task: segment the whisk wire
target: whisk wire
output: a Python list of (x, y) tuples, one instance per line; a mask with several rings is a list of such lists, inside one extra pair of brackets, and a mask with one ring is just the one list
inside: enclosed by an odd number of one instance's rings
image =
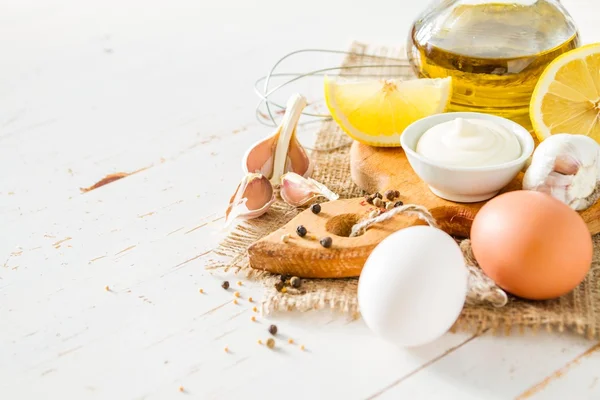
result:
[[(278, 124), (275, 115), (279, 113), (273, 110), (274, 108), (280, 111), (285, 110), (285, 105), (272, 100), (270, 97), (287, 86), (302, 79), (317, 76), (325, 76), (328, 72), (374, 68), (408, 68), (409, 65), (406, 59), (337, 50), (321, 49), (301, 49), (289, 53), (280, 58), (271, 68), (268, 74), (256, 80), (254, 86), (254, 90), (260, 99), (260, 101), (256, 108), (256, 117), (259, 122), (265, 125), (276, 127)], [(284, 73), (276, 72), (277, 68), (286, 60), (294, 56), (303, 53), (316, 53), (335, 54), (382, 60), (387, 60), (399, 63), (380, 65), (382, 64), (350, 66), (340, 66), (318, 69), (307, 72), (289, 73)], [(302, 114), (304, 116), (314, 118), (310, 121), (304, 121), (300, 124), (312, 123), (332, 118), (329, 114), (317, 113), (306, 109)], [(376, 77), (381, 78), (390, 76), (379, 74), (344, 74), (344, 77)], [(272, 88), (271, 85), (272, 78), (292, 78)], [(264, 104), (266, 110), (266, 114), (260, 111)], [(262, 91), (258, 88), (264, 82)]]

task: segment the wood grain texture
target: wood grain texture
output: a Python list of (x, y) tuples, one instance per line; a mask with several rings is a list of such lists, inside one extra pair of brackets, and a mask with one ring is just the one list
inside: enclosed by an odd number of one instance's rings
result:
[[(354, 142), (351, 149), (351, 172), (353, 180), (360, 188), (369, 192), (384, 191), (388, 189), (396, 189), (400, 191), (404, 202), (426, 206), (434, 215), (442, 213), (457, 222), (450, 227), (449, 233), (461, 236), (468, 237), (472, 221), (477, 213), (486, 202), (470, 203), (455, 203), (435, 196), (424, 182), (415, 174), (408, 161), (404, 152), (401, 148), (378, 148)], [(580, 213), (592, 234), (600, 233), (600, 201), (590, 208)], [(523, 174), (521, 172), (500, 194), (516, 190), (521, 190)], [(453, 213), (457, 217), (452, 217)]]
[[(76, 0), (4, 0), (0, 20), (0, 40), (3, 44), (3, 63), (0, 78), (0, 231), (0, 398), (5, 399), (256, 399), (365, 399), (401, 379), (395, 390), (407, 390), (407, 398), (513, 398), (590, 347), (580, 337), (542, 333), (537, 336), (477, 337), (446, 356), (470, 336), (452, 333), (421, 349), (397, 349), (374, 336), (361, 321), (349, 322), (329, 313), (281, 314), (267, 318), (251, 311), (259, 306), (264, 286), (243, 277), (204, 269), (218, 244), (224, 207), (242, 175), (238, 164), (249, 146), (271, 131), (255, 122), (252, 84), (281, 56), (292, 50), (314, 46), (335, 49), (347, 49), (349, 37), (372, 43), (398, 45), (398, 38), (422, 9), (423, 3), (376, 1), (347, 6), (347, 2), (307, 0), (294, 10), (294, 18), (282, 19), (282, 3), (274, 0), (206, 2), (182, 0), (172, 4), (154, 0), (106, 0), (96, 7)], [(542, 398), (600, 398), (599, 358), (591, 356), (537, 394)], [(596, 0), (563, 0), (589, 41), (600, 37)], [(112, 173), (148, 168), (85, 194), (79, 192)], [(268, 337), (267, 326), (274, 322), (282, 334), (273, 352), (255, 342)], [(232, 304), (232, 292), (220, 288), (224, 280), (244, 280), (238, 305)], [(288, 69), (294, 72), (313, 67), (318, 58), (296, 60)], [(288, 345), (284, 335), (307, 347)], [(389, 398), (402, 398), (391, 390)]]
[[(356, 237), (348, 237), (353, 225), (367, 218), (370, 212), (377, 209), (362, 199), (351, 199), (322, 203), (322, 210), (317, 216), (308, 209), (300, 214), (287, 224), (248, 248), (251, 267), (274, 273), (292, 275), (307, 278), (335, 278), (354, 277), (359, 275), (366, 259), (375, 247), (386, 237), (398, 230), (417, 223), (416, 218), (399, 215), (366, 231), (364, 235)], [(320, 243), (320, 238), (331, 237), (333, 241), (332, 248), (324, 248)], [(300, 224), (309, 231), (305, 237), (299, 237), (295, 230)], [(282, 240), (283, 235), (290, 235), (286, 244)]]
[[(426, 224), (416, 216), (398, 214), (386, 221), (372, 226), (362, 235), (355, 237), (348, 237), (353, 225), (369, 218), (369, 214), (378, 208), (367, 203), (363, 197), (322, 203), (322, 211), (317, 216), (308, 209), (301, 213), (284, 226), (251, 245), (248, 250), (251, 267), (279, 274), (294, 275), (306, 278), (339, 278), (359, 276), (366, 260), (376, 246), (385, 238), (398, 230), (412, 226)], [(453, 235), (467, 237), (474, 215), (471, 211), (450, 203), (430, 208), (441, 229)], [(327, 250), (320, 245), (319, 239), (330, 236), (333, 240), (333, 246)], [(302, 224), (308, 231), (307, 237), (302, 238), (297, 235), (296, 228)], [(403, 194), (400, 199), (406, 202), (411, 198), (409, 194)], [(286, 244), (282, 240), (283, 235), (287, 235), (291, 238)], [(387, 211), (380, 208), (381, 213)]]

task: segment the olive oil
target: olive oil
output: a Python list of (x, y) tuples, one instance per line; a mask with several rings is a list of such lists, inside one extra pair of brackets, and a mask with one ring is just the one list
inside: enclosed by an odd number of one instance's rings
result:
[(414, 70), (422, 78), (443, 78), (449, 76), (453, 78), (453, 93), (449, 111), (473, 111), (491, 113), (512, 119), (530, 129), (530, 124), (528, 112), (531, 95), (540, 76), (549, 63), (562, 54), (579, 46), (580, 40), (575, 26), (570, 17), (557, 1), (502, 2), (498, 1), (489, 3), (461, 1), (450, 2), (446, 1), (437, 9), (430, 10), (414, 24), (409, 37), (409, 57)]

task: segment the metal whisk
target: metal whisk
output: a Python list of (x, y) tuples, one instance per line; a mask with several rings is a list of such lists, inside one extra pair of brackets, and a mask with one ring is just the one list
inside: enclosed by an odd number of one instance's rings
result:
[[(278, 118), (282, 116), (285, 111), (285, 102), (279, 102), (272, 99), (275, 94), (279, 93), (292, 84), (309, 78), (322, 77), (335, 71), (341, 71), (340, 75), (349, 78), (357, 77), (366, 78), (387, 78), (391, 76), (380, 73), (365, 73), (364, 69), (375, 68), (398, 68), (408, 72), (410, 68), (409, 61), (405, 59), (345, 51), (321, 49), (302, 49), (286, 54), (275, 63), (266, 76), (259, 78), (254, 85), (255, 92), (259, 96), (260, 101), (256, 108), (256, 118), (262, 124), (275, 127), (279, 125)], [(342, 66), (336, 66), (310, 70), (306, 72), (279, 72), (281, 64), (285, 61), (301, 54), (307, 54), (324, 55), (322, 54), (353, 56), (367, 59), (380, 60), (385, 60), (385, 64)], [(322, 97), (317, 100), (312, 100), (302, 114), (305, 118), (298, 125), (306, 125), (332, 118), (328, 112), (319, 112), (317, 105), (322, 101)], [(282, 83), (274, 84), (273, 81), (283, 79)]]

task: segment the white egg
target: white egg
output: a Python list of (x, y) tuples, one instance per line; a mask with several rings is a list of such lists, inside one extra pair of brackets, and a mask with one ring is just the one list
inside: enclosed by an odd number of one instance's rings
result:
[(358, 296), (360, 312), (367, 325), (373, 332), (387, 341), (406, 347), (419, 346), (436, 340), (450, 329), (459, 316), (464, 305), (467, 293), (468, 273), (461, 250), (453, 238), (441, 230), (427, 226), (415, 226), (398, 231), (383, 240), (374, 250), (366, 262), (359, 279)]

